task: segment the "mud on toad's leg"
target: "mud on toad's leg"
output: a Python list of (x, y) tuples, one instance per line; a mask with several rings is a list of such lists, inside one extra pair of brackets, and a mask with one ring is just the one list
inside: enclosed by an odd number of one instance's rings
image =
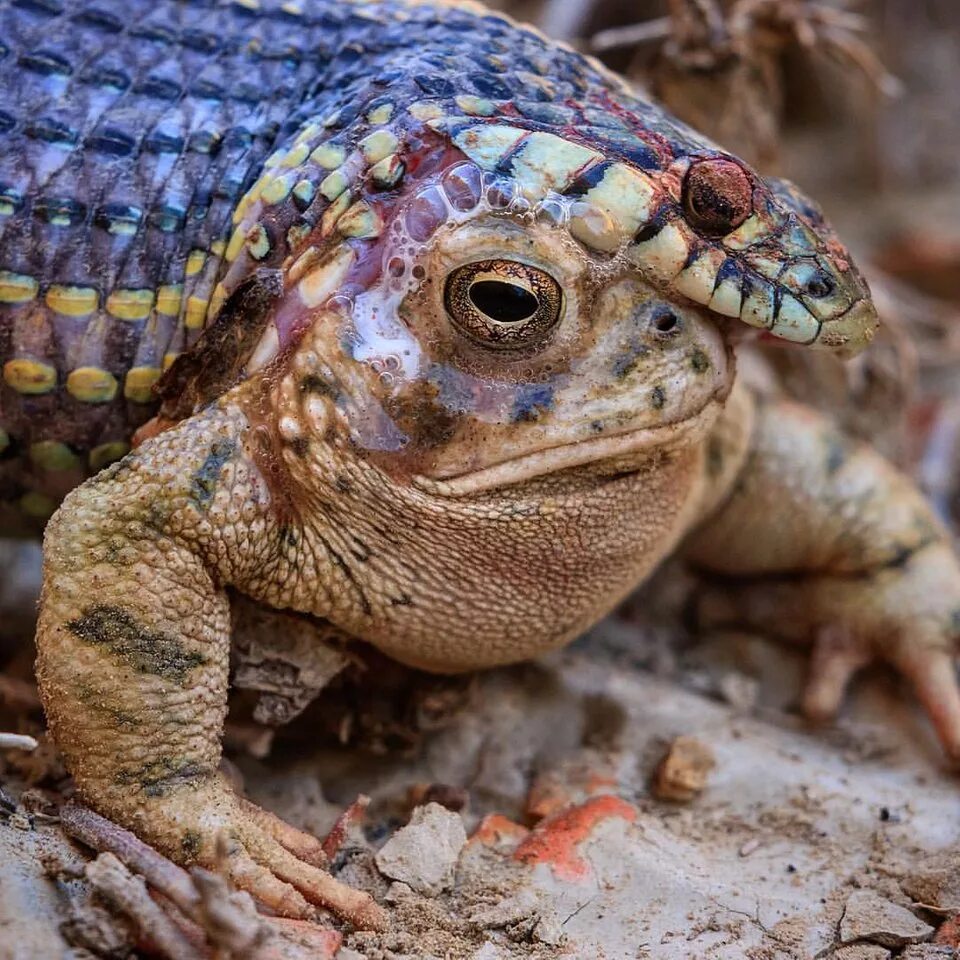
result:
[(688, 554), (697, 566), (729, 578), (704, 603), (707, 620), (743, 623), (775, 635), (814, 642), (813, 657), (803, 704), (806, 715), (820, 720), (835, 713), (851, 675), (871, 660), (884, 659), (911, 680), (949, 757), (960, 761), (960, 698), (953, 659), (960, 630), (960, 567), (948, 536), (913, 483), (867, 446), (848, 439), (819, 414), (797, 404), (773, 403), (757, 407), (746, 457), (728, 496), (688, 540)]
[(220, 741), (226, 705), (230, 625), (229, 604), (222, 585), (243, 576), (244, 564), (267, 562), (261, 537), (270, 497), (243, 449), (246, 422), (237, 410), (212, 408), (154, 439), (73, 492), (51, 521), (46, 534), (44, 580), (38, 628), (38, 678), (51, 729), (84, 800), (178, 861), (218, 867), (217, 836), (228, 839), (224, 868), (233, 881), (285, 916), (310, 917), (311, 903), (326, 905), (359, 926), (381, 926), (385, 915), (369, 896), (344, 886), (317, 867), (320, 843), (237, 797), (219, 773)]

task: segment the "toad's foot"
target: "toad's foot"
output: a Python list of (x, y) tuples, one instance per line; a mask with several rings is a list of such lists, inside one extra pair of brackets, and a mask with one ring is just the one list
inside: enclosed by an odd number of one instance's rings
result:
[(910, 682), (929, 717), (948, 758), (960, 765), (960, 690), (958, 686), (953, 645), (948, 639), (911, 634), (902, 635), (894, 642), (872, 642), (865, 638), (853, 638), (840, 629), (823, 628), (815, 638), (808, 679), (801, 706), (804, 714), (814, 722), (832, 719), (838, 711), (848, 683), (860, 668), (875, 660), (886, 661)]
[(812, 641), (812, 655), (800, 709), (815, 723), (834, 718), (852, 677), (864, 667), (877, 661), (886, 662), (910, 682), (931, 721), (948, 757), (960, 764), (960, 693), (955, 666), (956, 611), (960, 610), (960, 580), (951, 548), (942, 544), (931, 544), (894, 569), (881, 569), (862, 577), (763, 578), (754, 582), (737, 582), (706, 590), (699, 603), (699, 621), (704, 625), (744, 624), (769, 634)]
[(874, 659), (889, 663), (912, 683), (950, 759), (960, 764), (960, 696), (954, 664), (960, 630), (960, 566), (948, 536), (911, 482), (870, 449), (847, 439), (814, 411), (782, 402), (759, 407), (747, 459), (727, 500), (689, 541), (690, 556), (701, 567), (724, 576), (724, 583), (701, 602), (702, 621), (746, 625), (771, 635), (813, 644), (812, 667), (803, 700), (804, 713), (821, 720), (835, 714), (851, 676)]
[(387, 925), (387, 914), (369, 895), (339, 882), (319, 866), (324, 860), (320, 841), (237, 796), (218, 775), (201, 782), (183, 786), (164, 796), (143, 798), (138, 806), (134, 828), (139, 836), (173, 859), (202, 866), (225, 874), (236, 887), (246, 890), (279, 915), (299, 919), (312, 919), (316, 912), (312, 905), (322, 906), (361, 929), (383, 930)]

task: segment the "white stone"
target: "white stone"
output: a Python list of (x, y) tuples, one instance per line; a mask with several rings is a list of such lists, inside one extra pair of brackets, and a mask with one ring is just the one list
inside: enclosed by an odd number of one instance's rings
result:
[(866, 941), (890, 948), (895, 948), (927, 940), (934, 932), (933, 928), (918, 918), (909, 910), (869, 890), (857, 890), (848, 898), (840, 925), (840, 939), (842, 943), (851, 943), (855, 941)]
[(381, 873), (388, 878), (406, 883), (415, 891), (426, 896), (435, 896), (451, 886), (454, 878), (454, 871), (459, 855), (467, 840), (466, 833), (460, 816), (434, 802), (415, 809), (409, 823), (390, 838), (376, 855), (375, 862)]
[(509, 955), (493, 944), (494, 943), (487, 942), (472, 955), (470, 960), (507, 960)]

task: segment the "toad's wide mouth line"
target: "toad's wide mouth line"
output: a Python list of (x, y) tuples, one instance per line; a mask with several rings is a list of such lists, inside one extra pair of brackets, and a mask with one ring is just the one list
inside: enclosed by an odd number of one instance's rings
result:
[(571, 442), (517, 457), (480, 469), (446, 479), (435, 479), (416, 474), (412, 479), (415, 486), (425, 492), (450, 498), (467, 496), (517, 484), (542, 476), (585, 465), (614, 459), (626, 455), (690, 445), (706, 434), (716, 417), (703, 415), (713, 406), (718, 415), (723, 405), (715, 396), (697, 411), (681, 421), (640, 428), (609, 436)]

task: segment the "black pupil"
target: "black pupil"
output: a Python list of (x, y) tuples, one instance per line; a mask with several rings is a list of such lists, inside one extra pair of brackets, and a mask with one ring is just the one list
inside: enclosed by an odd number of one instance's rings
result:
[(471, 284), (468, 295), (475, 307), (491, 319), (503, 323), (513, 323), (525, 320), (535, 314), (538, 308), (538, 300), (534, 294), (520, 286), (509, 282), (494, 280), (482, 280)]

